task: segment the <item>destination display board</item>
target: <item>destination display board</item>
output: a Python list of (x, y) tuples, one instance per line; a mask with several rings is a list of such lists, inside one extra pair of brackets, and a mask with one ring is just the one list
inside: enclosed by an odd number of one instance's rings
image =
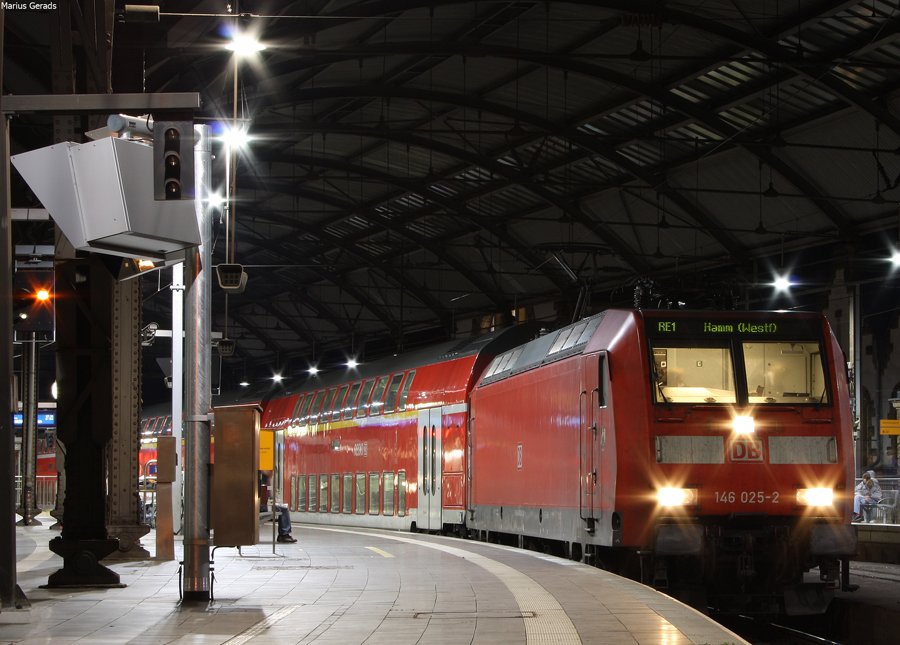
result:
[(669, 317), (645, 315), (645, 328), (648, 336), (655, 338), (711, 339), (718, 337), (798, 340), (803, 339), (819, 339), (822, 333), (821, 320), (816, 318), (794, 318), (788, 315), (771, 314), (769, 318), (757, 317), (743, 319), (727, 317), (712, 312), (709, 316), (699, 315), (695, 318), (676, 316)]

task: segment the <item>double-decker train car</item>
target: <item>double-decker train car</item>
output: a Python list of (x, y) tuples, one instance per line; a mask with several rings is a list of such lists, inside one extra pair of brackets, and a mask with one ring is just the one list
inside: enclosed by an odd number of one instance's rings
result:
[[(623, 572), (719, 611), (822, 612), (840, 576), (839, 563), (855, 553), (855, 537), (849, 523), (853, 485), (848, 385), (841, 351), (823, 316), (805, 313), (644, 311), (610, 310), (525, 342), (515, 328), (468, 342), (373, 363), (354, 373), (311, 381), (305, 389), (264, 403), (263, 427), (282, 431), (276, 464), (293, 518), (297, 521), (453, 532), (493, 541), (550, 549)], [(804, 573), (818, 566), (818, 582), (804, 583)]]
[(487, 364), (498, 354), (525, 341), (534, 331), (529, 325), (493, 332), (474, 339), (448, 342), (439, 346), (369, 364), (347, 372), (310, 379), (300, 391), (265, 402), (260, 428), (282, 432), (276, 444), (276, 469), (282, 471), (283, 498), (297, 520), (310, 522), (340, 524), (350, 523), (382, 528), (432, 530), (465, 526), (466, 492), (465, 450), (467, 441), (468, 395)]

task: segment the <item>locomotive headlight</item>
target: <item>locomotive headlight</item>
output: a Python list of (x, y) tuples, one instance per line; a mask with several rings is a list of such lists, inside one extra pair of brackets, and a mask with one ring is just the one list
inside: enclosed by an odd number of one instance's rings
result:
[(802, 506), (821, 507), (832, 506), (834, 499), (833, 489), (829, 488), (807, 488), (803, 489), (798, 489), (796, 496), (797, 504)]
[(697, 504), (698, 496), (698, 490), (694, 488), (661, 487), (657, 492), (657, 499), (660, 506), (669, 508), (683, 506), (692, 506)]
[(736, 435), (750, 435), (755, 433), (755, 419), (751, 416), (735, 416), (732, 420), (732, 426)]

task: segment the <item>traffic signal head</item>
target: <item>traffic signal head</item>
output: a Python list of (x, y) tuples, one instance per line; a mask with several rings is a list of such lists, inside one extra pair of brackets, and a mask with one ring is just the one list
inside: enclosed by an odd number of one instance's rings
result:
[(154, 199), (159, 200), (193, 199), (195, 194), (194, 185), (193, 150), (194, 146), (193, 125), (192, 121), (154, 121), (153, 127), (154, 141)]

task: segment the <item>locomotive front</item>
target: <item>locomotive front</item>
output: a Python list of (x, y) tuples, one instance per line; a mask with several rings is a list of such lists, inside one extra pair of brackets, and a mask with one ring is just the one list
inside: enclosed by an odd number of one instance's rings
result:
[[(688, 594), (703, 593), (709, 606), (718, 611), (813, 613), (824, 611), (841, 576), (840, 564), (855, 553), (855, 535), (849, 523), (852, 498), (853, 456), (848, 387), (841, 350), (822, 315), (774, 312), (735, 312), (704, 314), (681, 312), (642, 312), (652, 410), (648, 423), (650, 444), (646, 474), (655, 494), (652, 527), (642, 539), (652, 541), (652, 583)], [(804, 573), (818, 567), (818, 579), (805, 582)]]

